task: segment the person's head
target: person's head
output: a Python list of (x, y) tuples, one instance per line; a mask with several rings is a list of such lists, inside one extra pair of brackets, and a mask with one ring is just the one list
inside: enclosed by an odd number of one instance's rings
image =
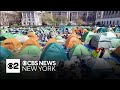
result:
[(95, 51), (98, 53), (100, 50), (98, 47)]
[(104, 47), (101, 47), (101, 50), (104, 51), (105, 50)]

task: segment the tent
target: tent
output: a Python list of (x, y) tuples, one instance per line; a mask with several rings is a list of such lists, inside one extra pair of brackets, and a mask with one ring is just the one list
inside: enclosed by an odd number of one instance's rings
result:
[(104, 27), (102, 27), (98, 29), (97, 32), (99, 33), (103, 33), (107, 32), (107, 29)]
[(87, 56), (90, 56), (91, 54), (87, 48), (83, 45), (79, 44), (74, 45), (70, 50), (69, 53), (69, 58), (71, 58), (73, 56), (78, 56), (79, 58), (83, 58)]
[(17, 37), (22, 35), (20, 34), (13, 34), (13, 37), (16, 38)]
[(56, 39), (54, 38), (50, 38), (45, 45), (45, 47), (44, 48), (48, 46), (49, 44), (55, 42), (53, 43), (58, 43)]
[(25, 35), (20, 35), (22, 36), (18, 36), (14, 39), (16, 39), (20, 42), (22, 43), (29, 39), (29, 37)]
[(89, 43), (89, 45), (95, 48), (99, 48), (103, 47), (108, 49), (112, 47), (111, 42), (108, 38), (107, 39), (105, 35), (101, 35), (97, 34), (95, 36), (94, 34)]
[(0, 40), (1, 42), (5, 40), (6, 39), (8, 39), (3, 36), (0, 36)]
[(3, 33), (5, 34), (1, 34), (0, 36), (2, 36), (6, 38), (14, 38), (12, 34), (10, 33)]
[(42, 54), (40, 60), (45, 61), (66, 61), (67, 59), (67, 57), (63, 48), (58, 44), (54, 43), (50, 43), (45, 49)]
[(22, 46), (20, 42), (14, 38), (7, 38), (9, 39), (5, 39), (1, 44), (1, 46), (2, 46), (7, 49), (12, 51), (15, 50), (20, 50)]
[(115, 33), (120, 33), (120, 28), (118, 27), (116, 27), (113, 29)]
[(88, 44), (89, 44), (90, 39), (91, 39), (94, 34), (94, 33), (90, 31), (90, 32), (83, 33), (85, 34), (82, 36), (81, 40)]
[(111, 42), (113, 48), (118, 48), (116, 47), (120, 46), (120, 39), (112, 39)]
[(8, 50), (5, 48), (1, 46), (0, 47), (0, 61), (5, 59), (11, 57), (12, 53)]
[(71, 48), (76, 44), (81, 44), (82, 43), (79, 38), (78, 38), (74, 36), (70, 37), (68, 37), (65, 43), (65, 45), (67, 48)]
[(56, 40), (61, 40), (64, 39), (60, 36), (56, 36)]
[(94, 71), (99, 70), (97, 71), (101, 70), (105, 71), (106, 70), (112, 70), (112, 67), (108, 62), (101, 58), (97, 59), (96, 60), (93, 66), (92, 65), (92, 70), (96, 70)]
[(27, 40), (23, 43), (22, 49), (23, 48), (24, 48), (29, 45), (34, 45), (38, 47), (39, 49), (41, 46), (35, 39), (31, 39), (31, 38)]
[(32, 33), (27, 34), (28, 37), (32, 39), (38, 40), (38, 38), (35, 34), (31, 32)]
[(119, 46), (112, 52), (114, 53), (118, 56), (120, 57), (120, 46)]
[(40, 57), (40, 56), (42, 52), (43, 51), (39, 50), (41, 49), (33, 45), (28, 45), (30, 46), (27, 46), (21, 50), (18, 56), (27, 55), (34, 57)]
[(106, 37), (110, 39), (112, 39), (117, 38), (115, 34), (112, 32), (106, 32)]

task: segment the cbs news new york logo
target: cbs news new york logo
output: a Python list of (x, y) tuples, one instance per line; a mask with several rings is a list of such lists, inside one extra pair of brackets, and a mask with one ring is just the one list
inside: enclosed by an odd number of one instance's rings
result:
[(6, 73), (20, 73), (20, 59), (6, 59)]

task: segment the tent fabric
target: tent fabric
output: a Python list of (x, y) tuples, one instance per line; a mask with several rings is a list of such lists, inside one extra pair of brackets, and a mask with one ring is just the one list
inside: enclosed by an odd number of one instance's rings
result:
[(65, 43), (65, 45), (67, 48), (71, 48), (76, 44), (81, 44), (82, 43), (79, 38), (78, 38), (74, 36), (70, 37), (68, 37)]
[(91, 39), (94, 34), (94, 33), (90, 31), (91, 32), (86, 32), (82, 37), (81, 39), (86, 43), (89, 44), (90, 39)]
[(110, 40), (105, 37), (107, 36), (101, 35), (93, 35), (93, 36), (90, 41), (89, 43), (90, 45), (91, 46), (95, 48), (101, 48), (102, 47), (107, 48), (111, 48), (112, 47), (111, 42)]
[(120, 46), (119, 46), (112, 52), (114, 53), (120, 57)]
[(24, 42), (22, 48), (24, 48), (29, 45), (34, 45), (38, 47), (39, 48), (42, 46), (34, 39), (29, 38), (29, 39)]
[(6, 38), (14, 38), (12, 34), (10, 33), (5, 33), (3, 34), (0, 35)]
[(112, 67), (108, 62), (101, 58), (99, 58), (99, 60), (98, 58), (92, 68), (92, 70), (101, 70), (108, 69), (112, 69)]
[(3, 36), (0, 36), (0, 41), (2, 41), (6, 39), (8, 39)]
[(53, 43), (58, 43), (56, 39), (54, 38), (50, 38), (45, 45), (44, 48), (46, 48), (49, 44), (55, 42)]
[(19, 56), (23, 55), (27, 55), (26, 54), (31, 56), (34, 57), (40, 57), (40, 56), (42, 52), (43, 51), (39, 50), (41, 49), (33, 45), (28, 45), (30, 46), (27, 46), (23, 49), (20, 51)]
[(115, 34), (112, 32), (106, 32), (107, 36), (106, 34), (106, 37), (112, 39), (113, 38), (117, 38)]
[(66, 61), (67, 59), (67, 57), (63, 48), (58, 44), (54, 43), (50, 43), (45, 49), (42, 54), (41, 57), (41, 59), (39, 60), (46, 61)]
[(91, 54), (93, 56), (91, 57), (97, 58), (98, 54), (94, 49)]
[(83, 58), (87, 56), (90, 56), (91, 55), (87, 48), (83, 45), (79, 44), (74, 45), (70, 50), (69, 53), (69, 58), (71, 58), (73, 56), (78, 56), (79, 58)]
[(25, 35), (20, 35), (22, 36), (18, 36), (14, 39), (16, 39), (20, 42), (22, 43), (29, 39), (29, 37)]
[(115, 33), (120, 33), (120, 28), (118, 27), (117, 27), (113, 29)]
[(28, 37), (32, 39), (38, 40), (38, 38), (35, 34), (31, 32), (32, 33), (27, 34)]
[(5, 48), (1, 46), (0, 47), (0, 61), (10, 57), (12, 54), (10, 51)]
[(9, 39), (5, 39), (2, 43), (1, 46), (2, 46), (7, 49), (10, 50), (20, 50), (22, 46), (21, 43), (14, 38), (7, 38)]
[(116, 47), (120, 46), (120, 39), (112, 39), (111, 42), (113, 48), (118, 48)]
[(97, 31), (97, 32), (102, 33), (108, 32), (107, 31), (107, 29), (103, 27), (101, 29), (100, 27)]
[(64, 39), (60, 36), (56, 36), (56, 40), (61, 40)]

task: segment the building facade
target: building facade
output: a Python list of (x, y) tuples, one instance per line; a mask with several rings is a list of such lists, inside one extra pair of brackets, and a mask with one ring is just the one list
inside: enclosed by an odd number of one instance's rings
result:
[(120, 11), (97, 11), (96, 16), (96, 21), (94, 22), (99, 23), (106, 26), (112, 26), (119, 25), (120, 27)]
[(13, 24), (20, 24), (21, 17), (19, 12), (15, 11), (0, 11), (0, 26), (9, 26)]
[[(83, 21), (88, 23), (91, 22), (93, 23), (94, 21), (95, 23), (96, 11), (47, 11), (53, 15), (53, 17), (58, 17), (56, 16), (60, 17), (64, 17), (68, 19), (66, 20), (69, 22), (77, 23), (75, 22), (79, 19), (83, 20)], [(61, 22), (62, 24), (62, 19)]]
[(34, 26), (32, 25), (38, 26), (42, 24), (41, 17), (41, 11), (24, 11), (20, 12), (22, 13), (22, 21), (21, 19), (22, 23), (22, 26)]

